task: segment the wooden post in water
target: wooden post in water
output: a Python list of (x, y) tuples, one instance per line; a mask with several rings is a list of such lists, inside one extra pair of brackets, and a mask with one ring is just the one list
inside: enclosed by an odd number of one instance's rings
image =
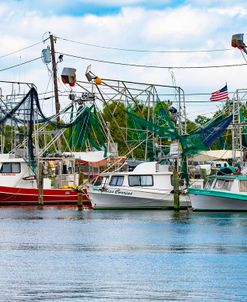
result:
[(175, 162), (175, 165), (173, 173), (173, 178), (174, 194), (174, 208), (177, 212), (178, 211), (180, 210), (180, 206), (179, 191), (179, 177), (178, 172), (177, 159)]
[[(77, 202), (78, 210), (81, 210), (79, 211), (83, 210), (83, 193), (84, 192), (80, 191), (78, 193), (78, 200)], [(84, 177), (83, 170), (82, 166), (79, 166), (79, 175), (78, 186), (82, 185), (84, 181)]]
[(38, 181), (37, 179), (38, 183), (37, 182), (38, 189), (38, 208), (43, 208), (43, 203), (44, 205), (43, 200), (43, 161), (39, 160), (38, 163)]

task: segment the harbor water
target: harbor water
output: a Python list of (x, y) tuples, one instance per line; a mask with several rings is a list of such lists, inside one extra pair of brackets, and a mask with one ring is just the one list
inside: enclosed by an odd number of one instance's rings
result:
[(196, 213), (165, 211), (79, 211), (75, 208), (61, 208), (51, 207), (40, 210), (36, 208), (4, 208), (0, 208), (0, 301), (126, 301), (247, 301), (247, 275), (246, 271), (247, 255), (247, 213)]

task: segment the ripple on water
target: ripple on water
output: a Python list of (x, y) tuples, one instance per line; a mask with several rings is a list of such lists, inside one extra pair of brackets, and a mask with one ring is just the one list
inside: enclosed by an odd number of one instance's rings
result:
[(42, 211), (35, 209), (0, 209), (0, 234), (0, 301), (154, 301), (246, 301), (247, 286), (245, 265), (247, 258), (247, 215), (224, 213), (215, 214), (199, 213), (188, 214), (184, 212), (175, 215), (172, 211), (92, 211), (78, 212), (75, 208), (69, 209), (48, 208)]

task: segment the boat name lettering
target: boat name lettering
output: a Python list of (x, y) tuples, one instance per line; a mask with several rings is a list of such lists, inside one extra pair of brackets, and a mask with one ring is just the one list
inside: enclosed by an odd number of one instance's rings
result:
[(107, 189), (107, 191), (106, 189), (107, 193), (113, 194), (124, 195), (131, 195), (134, 193), (126, 191), (125, 191), (118, 189), (113, 190)]
[(12, 173), (1, 173), (1, 176), (16, 176), (16, 174)]

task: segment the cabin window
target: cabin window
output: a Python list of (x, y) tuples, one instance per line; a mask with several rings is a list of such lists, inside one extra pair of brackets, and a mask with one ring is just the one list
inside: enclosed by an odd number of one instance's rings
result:
[(102, 183), (103, 178), (101, 177), (97, 177), (94, 182), (94, 184), (93, 182), (94, 186), (100, 186)]
[(107, 185), (109, 181), (109, 176), (105, 176), (102, 181), (102, 185)]
[(144, 176), (140, 176), (141, 180), (141, 186), (153, 186), (153, 176), (151, 175), (146, 175)]
[(233, 181), (232, 179), (217, 179), (215, 183), (214, 188), (216, 190), (221, 190), (230, 191)]
[(153, 186), (153, 176), (151, 175), (129, 175), (128, 178), (129, 186)]
[(109, 184), (111, 186), (121, 186), (123, 185), (124, 177), (125, 176), (112, 176)]
[(204, 187), (205, 190), (206, 188), (206, 190), (211, 188), (211, 186), (214, 180), (213, 178), (209, 178), (206, 183)]
[(20, 163), (3, 163), (0, 170), (0, 173), (19, 173), (21, 172), (21, 168)]
[(240, 192), (247, 192), (247, 180), (240, 180), (240, 189), (239, 187)]

